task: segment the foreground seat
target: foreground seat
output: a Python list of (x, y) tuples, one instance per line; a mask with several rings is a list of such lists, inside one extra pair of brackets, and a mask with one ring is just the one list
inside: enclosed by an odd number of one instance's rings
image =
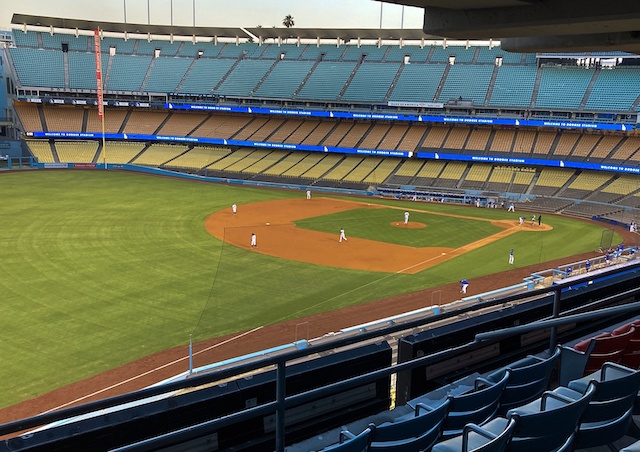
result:
[(547, 358), (542, 358), (534, 356), (529, 356), (508, 365), (501, 369), (495, 371), (485, 377), (487, 381), (493, 384), (497, 383), (506, 371), (510, 371), (510, 376), (504, 389), (500, 401), (499, 413), (505, 413), (511, 408), (525, 404), (540, 397), (544, 391), (548, 389), (552, 372), (556, 365), (561, 355), (561, 351), (560, 347), (556, 347), (551, 355)]
[(432, 448), (432, 452), (502, 452), (506, 451), (510, 443), (516, 427), (517, 419), (512, 417), (505, 426), (504, 430), (500, 433), (496, 433), (473, 424), (466, 425), (462, 434), (437, 444)]
[(344, 428), (340, 433), (339, 443), (322, 449), (322, 452), (367, 452), (370, 444), (373, 432), (372, 427), (370, 426), (357, 435), (354, 435)]

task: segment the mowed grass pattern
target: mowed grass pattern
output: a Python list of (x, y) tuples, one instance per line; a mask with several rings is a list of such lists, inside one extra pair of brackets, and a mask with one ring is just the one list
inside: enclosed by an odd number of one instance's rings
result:
[[(0, 262), (0, 356), (4, 357), (0, 372), (0, 407), (11, 405), (173, 346), (183, 346), (186, 357), (189, 334), (197, 341), (394, 295), (511, 269), (507, 262), (508, 249), (516, 247), (516, 267), (592, 251), (600, 240), (601, 227), (563, 217), (548, 217), (554, 228), (550, 233), (519, 233), (415, 275), (382, 274), (312, 265), (275, 258), (224, 244), (207, 233), (203, 223), (209, 214), (237, 203), (241, 215), (243, 203), (304, 196), (302, 191), (273, 190), (212, 184), (114, 171), (26, 171), (0, 174), (2, 194), (0, 236), (2, 255)], [(481, 217), (511, 218), (505, 211), (369, 199), (373, 203)], [(356, 224), (343, 224), (348, 233), (355, 233)], [(367, 235), (383, 234), (372, 224)], [(296, 339), (293, 331), (281, 341), (287, 343)], [(393, 221), (400, 221), (403, 211), (395, 211)], [(448, 234), (461, 232), (453, 226)], [(421, 214), (412, 212), (412, 221)]]
[(391, 223), (404, 222), (404, 211), (399, 209), (372, 209), (362, 208), (328, 215), (301, 220), (295, 222), (298, 227), (336, 234), (341, 227), (345, 227), (345, 232), (350, 236), (414, 247), (445, 247), (456, 248), (499, 232), (503, 229), (493, 225), (489, 221), (478, 220), (421, 212), (410, 212), (409, 221), (425, 224), (425, 228), (410, 229), (395, 226)]

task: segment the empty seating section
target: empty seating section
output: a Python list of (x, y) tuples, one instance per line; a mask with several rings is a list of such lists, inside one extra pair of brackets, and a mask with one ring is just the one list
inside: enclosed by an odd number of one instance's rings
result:
[(341, 122), (336, 125), (331, 131), (329, 135), (327, 135), (322, 144), (328, 146), (338, 146), (339, 144), (349, 131), (355, 124), (348, 122)]
[(229, 167), (236, 164), (244, 159), (251, 154), (254, 150), (250, 148), (239, 148), (239, 149), (216, 161), (207, 167), (207, 169), (214, 170), (225, 170)]
[(125, 164), (129, 163), (146, 147), (146, 143), (134, 142), (128, 142), (106, 141), (106, 147), (102, 148), (97, 160), (97, 162), (103, 162), (105, 154), (107, 163), (121, 164)]
[(273, 64), (273, 61), (267, 60), (240, 60), (237, 65), (226, 77), (220, 85), (214, 91), (215, 94), (227, 96), (242, 96), (247, 97), (253, 94), (253, 91), (264, 76)]
[(201, 94), (209, 94), (224, 77), (234, 64), (235, 60), (213, 59), (209, 59), (201, 58), (196, 60), (190, 70), (186, 75), (182, 84), (177, 90), (178, 93)]
[(564, 193), (570, 197), (581, 198), (590, 193), (597, 190), (599, 188), (605, 183), (611, 179), (611, 174), (605, 172), (587, 171), (583, 171), (571, 182)]
[(269, 175), (275, 175), (273, 176), (283, 175), (283, 173), (289, 170), (295, 165), (297, 164), (307, 156), (307, 154), (303, 152), (292, 152), (272, 166), (264, 170), (262, 174)]
[(253, 133), (250, 138), (251, 140), (260, 141), (280, 142), (283, 141), (273, 138), (273, 134), (280, 129), (282, 125), (287, 123), (286, 119), (280, 118), (273, 118), (268, 120), (265, 124)]
[(449, 149), (463, 149), (465, 143), (470, 133), (470, 129), (466, 127), (462, 128), (458, 128), (454, 127), (450, 131), (444, 143), (443, 147)]
[(623, 66), (619, 66), (611, 70), (601, 69), (591, 91), (588, 99), (585, 105), (585, 110), (630, 111), (638, 97), (637, 86), (640, 85), (640, 72), (637, 67), (629, 68)]
[(394, 61), (400, 62), (404, 60), (407, 55), (409, 58), (409, 63), (424, 63), (429, 55), (432, 47), (425, 47), (421, 48), (417, 46), (406, 46), (402, 47), (396, 46), (391, 46), (385, 57), (385, 61), (389, 62)]
[(172, 160), (181, 154), (187, 151), (188, 147), (183, 145), (153, 144), (150, 144), (148, 148), (131, 163), (139, 165), (152, 166), (160, 166)]
[(427, 131), (427, 125), (412, 124), (406, 134), (405, 134), (397, 148), (399, 150), (411, 151), (415, 151), (421, 144), (426, 131)]
[(573, 150), (572, 155), (574, 157), (585, 157), (589, 155), (599, 141), (601, 137), (600, 135), (592, 135), (582, 134), (576, 143)]
[(636, 137), (627, 137), (615, 151), (611, 158), (617, 160), (624, 161), (635, 155), (640, 147), (640, 139)]
[(322, 177), (325, 179), (337, 181), (341, 180), (355, 168), (365, 158), (360, 156), (345, 156), (342, 161), (329, 172)]
[(462, 178), (463, 174), (467, 167), (467, 163), (457, 162), (448, 162), (445, 167), (440, 174), (439, 178), (436, 182), (435, 185), (439, 187), (443, 187), (452, 188), (457, 187), (458, 183)]
[(640, 189), (640, 180), (637, 176), (631, 175), (621, 175), (611, 183), (601, 190), (606, 193), (610, 193), (620, 195), (627, 195), (635, 192)]
[(491, 129), (475, 129), (471, 131), (464, 149), (482, 151), (486, 149), (488, 141), (492, 132)]
[[(243, 55), (247, 58), (254, 54), (259, 47), (257, 43), (242, 43), (237, 45), (233, 43), (226, 43), (222, 47), (220, 52), (218, 56), (222, 58), (231, 58), (236, 59)], [(260, 52), (264, 49), (260, 48)]]
[(39, 162), (46, 163), (51, 163), (55, 162), (55, 159), (48, 141), (27, 140), (26, 143), (29, 149), (33, 155)]
[(378, 47), (374, 45), (362, 45), (359, 47), (356, 45), (347, 45), (345, 51), (342, 55), (342, 61), (360, 61), (363, 57), (367, 61), (381, 61), (386, 53), (389, 47), (385, 46)]
[[(282, 143), (287, 142), (287, 139), (304, 124), (304, 120), (294, 119), (289, 119), (287, 120), (281, 120), (280, 124), (276, 130), (269, 136), (269, 141), (274, 142)], [(298, 143), (301, 141), (294, 141), (294, 143)]]
[(603, 136), (598, 142), (595, 147), (590, 154), (590, 158), (607, 158), (611, 153), (615, 147), (619, 145), (622, 139), (621, 137), (613, 136)]
[(132, 110), (130, 114), (124, 129), (124, 133), (130, 133), (153, 134), (158, 130), (160, 126), (168, 117), (168, 113), (161, 111)]
[(98, 148), (98, 142), (87, 142), (81, 141), (65, 142), (57, 141), (55, 144), (56, 151), (60, 162), (87, 163), (93, 162)]
[(201, 137), (230, 138), (249, 123), (252, 118), (239, 116), (226, 116), (212, 115), (194, 131), (193, 135)]
[(44, 129), (39, 115), (37, 105), (27, 102), (14, 101), (14, 107), (22, 125), (24, 131), (27, 132), (40, 131)]
[(48, 130), (53, 131), (68, 131), (72, 132), (77, 131), (81, 131), (83, 119), (84, 110), (69, 106), (58, 106), (50, 107), (44, 106), (43, 110)]
[(52, 34), (43, 31), (40, 35), (42, 42), (44, 48), (59, 50), (62, 50), (62, 43), (67, 43), (69, 50), (80, 51), (85, 52), (89, 50), (93, 51), (93, 37), (91, 37), (89, 41), (87, 35), (79, 35), (77, 38), (75, 35), (63, 33), (56, 33)]
[(166, 121), (158, 131), (158, 134), (170, 136), (186, 136), (208, 117), (203, 113), (182, 113), (174, 110), (170, 115)]
[(296, 97), (300, 99), (327, 100), (336, 100), (355, 67), (356, 63), (352, 62), (342, 62), (320, 61), (316, 67), (300, 90)]
[(261, 55), (261, 58), (267, 58), (280, 59), (280, 55), (284, 53), (284, 60), (297, 60), (304, 51), (306, 47), (306, 45), (287, 44), (285, 43), (279, 46), (275, 44), (269, 44), (266, 48)]
[(423, 147), (430, 148), (441, 148), (447, 135), (451, 129), (447, 127), (434, 126), (430, 128), (428, 133), (423, 143)]
[(446, 65), (442, 64), (410, 64), (404, 66), (390, 96), (390, 100), (395, 101), (416, 101), (433, 102)]
[[(388, 179), (397, 166), (398, 166), (399, 160), (394, 158), (385, 158), (368, 175), (361, 181), (363, 182), (376, 185), (380, 184), (388, 180)], [(368, 158), (364, 160), (367, 162)]]
[(545, 132), (541, 131), (538, 132), (533, 151), (534, 154), (541, 154), (546, 155), (550, 154), (551, 148), (556, 138), (557, 134), (554, 132)]
[[(95, 57), (93, 53), (68, 52), (68, 59), (69, 69), (68, 73), (69, 77), (69, 88), (73, 89), (96, 90), (97, 84), (96, 80)], [(105, 57), (102, 61), (102, 69), (103, 77), (106, 73), (107, 65), (107, 60)]]
[(566, 184), (573, 174), (573, 171), (559, 168), (543, 168), (532, 190), (532, 194), (549, 195), (554, 193), (559, 189)]
[(536, 138), (536, 133), (532, 131), (522, 130), (518, 130), (516, 136), (513, 149), (513, 153), (531, 153), (533, 150), (534, 145), (533, 145)]
[(491, 190), (502, 191), (506, 191), (514, 177), (514, 174), (518, 171), (514, 168), (510, 167), (494, 167), (487, 181), (486, 188)]
[(184, 43), (180, 49), (179, 56), (186, 57), (196, 57), (201, 51), (203, 57), (212, 58), (216, 57), (220, 52), (224, 44), (216, 44), (210, 40), (200, 42), (196, 41), (194, 44), (192, 41)]
[[(24, 48), (15, 48), (11, 47), (9, 51), (14, 64), (17, 76), (21, 85), (27, 87), (65, 88), (63, 60), (63, 52), (51, 50)], [(41, 69), (46, 67), (46, 71)]]
[[(461, 99), (473, 101), (473, 105), (484, 105), (494, 66), (455, 65), (451, 66), (438, 100), (440, 102), (446, 103), (450, 100)], [(473, 83), (468, 82), (473, 79)]]
[[(111, 46), (115, 48), (117, 54), (131, 54), (134, 52), (134, 48), (137, 43), (138, 39), (130, 39), (126, 40), (121, 38), (111, 37), (103, 37), (101, 40), (101, 53), (109, 53)], [(103, 54), (103, 60), (105, 57)]]
[(263, 158), (243, 170), (242, 171), (256, 174), (260, 173), (277, 163), (282, 159), (290, 153), (286, 151), (275, 150), (277, 151), (268, 152), (267, 150), (267, 154), (263, 156)]
[[(234, 138), (240, 140), (250, 140), (262, 141), (252, 137), (259, 135), (259, 131), (264, 127), (271, 121), (265, 116), (257, 117), (252, 119), (243, 129), (238, 131)], [(274, 122), (280, 119), (273, 119)], [(269, 130), (273, 130), (270, 127)]]
[(13, 29), (13, 33), (14, 41), (17, 47), (31, 47), (35, 48), (40, 47), (38, 41), (38, 37), (39, 33), (34, 31), (28, 30), (26, 32), (18, 29)]
[(228, 155), (232, 151), (228, 148), (200, 146), (197, 146), (169, 162), (166, 166), (171, 167), (194, 169), (199, 170)]
[(536, 101), (536, 107), (541, 108), (551, 108), (569, 110), (577, 110), (579, 107), (594, 73), (595, 69), (543, 67), (541, 76), (539, 89)]
[[(313, 179), (318, 179), (333, 168), (344, 157), (341, 155), (330, 154), (326, 155), (325, 154), (323, 159), (321, 154), (316, 163), (307, 169), (304, 173), (300, 174), (301, 177)], [(311, 161), (307, 162), (306, 158), (301, 162), (300, 169), (297, 164), (292, 170), (293, 173), (298, 172), (304, 166), (313, 162)]]
[(464, 180), (460, 185), (461, 188), (475, 189), (479, 189), (483, 188), (484, 184), (487, 180), (491, 171), (491, 164), (480, 164), (476, 163), (472, 164)]
[(296, 61), (280, 60), (253, 94), (258, 97), (291, 99), (302, 82), (313, 66), (313, 62), (307, 61)]
[[(352, 182), (361, 182), (367, 176), (379, 165), (383, 158), (377, 157), (368, 157), (363, 159), (362, 159), (360, 163), (349, 173), (344, 176), (341, 180)], [(379, 177), (375, 177), (375, 174), (372, 178), (374, 183), (380, 183), (385, 180), (387, 175), (380, 174)]]
[[(392, 127), (391, 125), (387, 124), (376, 124), (371, 126), (362, 140), (359, 144), (359, 148), (372, 149), (377, 149), (383, 137), (388, 134)], [(390, 148), (390, 149), (395, 149), (395, 146)], [(389, 149), (389, 148), (379, 147), (385, 149)]]
[(538, 68), (534, 66), (501, 66), (498, 70), (491, 95), (488, 105), (493, 106), (505, 106), (526, 108), (530, 106)]
[[(118, 133), (122, 127), (124, 121), (128, 113), (128, 110), (118, 109), (105, 109), (103, 117), (105, 132), (110, 133)], [(97, 108), (88, 110), (86, 128), (86, 132), (101, 132), (102, 128), (102, 123), (98, 116), (98, 110)]]
[(356, 123), (349, 130), (342, 139), (339, 144), (340, 147), (349, 148), (355, 148), (370, 128), (370, 124), (366, 123)]
[[(428, 160), (417, 173), (415, 176), (415, 184), (418, 185), (427, 186), (434, 185), (446, 164), (447, 163), (442, 161), (436, 160)], [(462, 171), (465, 170), (463, 166)], [(462, 172), (459, 173), (462, 175)]]
[(570, 154), (573, 148), (580, 137), (580, 135), (576, 133), (566, 133), (561, 133), (557, 144), (554, 151), (554, 155), (559, 155), (564, 156)]
[(358, 68), (355, 74), (341, 98), (342, 100), (346, 100), (366, 102), (380, 102), (385, 100), (388, 92), (398, 72), (400, 66), (396, 63), (370, 63), (364, 62)]
[(105, 79), (105, 89), (113, 91), (119, 91), (140, 92), (152, 58), (148, 56), (124, 55), (117, 54), (110, 57), (110, 63), (111, 68), (106, 75), (102, 75)]
[(495, 64), (497, 57), (502, 57), (502, 64), (521, 64), (522, 54), (503, 51), (500, 47), (496, 47), (490, 48), (487, 46), (480, 46), (478, 49), (477, 63), (490, 63)]
[(325, 158), (334, 157), (339, 157), (336, 155), (331, 154), (313, 153), (309, 153), (302, 158), (298, 163), (296, 163), (288, 169), (282, 172), (282, 176), (293, 177), (299, 177), (312, 168), (316, 166), (319, 162)]
[(192, 59), (180, 58), (172, 58), (160, 57), (155, 59), (151, 71), (143, 88), (145, 92), (170, 93), (176, 92), (178, 86), (192, 62)]
[(525, 192), (531, 184), (535, 175), (535, 170), (531, 169), (522, 169), (515, 172), (514, 177), (512, 183), (511, 190), (518, 192)]
[[(263, 169), (262, 165), (257, 164), (274, 152), (269, 150), (257, 149), (249, 149), (251, 153), (241, 160), (225, 168), (225, 171), (238, 172), (258, 173)], [(275, 161), (269, 160), (267, 166), (271, 166)], [(253, 170), (250, 168), (256, 168)]]
[(433, 52), (431, 53), (430, 62), (432, 63), (436, 62), (441, 63), (448, 63), (450, 56), (455, 56), (455, 63), (471, 63), (474, 57), (476, 51), (475, 47), (464, 48), (466, 46), (449, 46), (445, 48), (441, 46), (433, 46)]
[(308, 121), (302, 121), (301, 125), (287, 137), (283, 141), (287, 143), (291, 143), (295, 144), (304, 143), (307, 138), (317, 129), (322, 125), (320, 124), (329, 125), (329, 123), (322, 123), (317, 120), (310, 120)]
[[(422, 167), (425, 162), (420, 160), (414, 159), (408, 159), (403, 162), (395, 173), (396, 176), (403, 176), (414, 177)], [(426, 162), (434, 162), (430, 160)], [(443, 163), (442, 161), (437, 163)]]
[(137, 44), (136, 53), (142, 55), (154, 55), (157, 49), (160, 51), (159, 56), (171, 57), (176, 56), (183, 41), (177, 41), (160, 40), (158, 39), (149, 41), (145, 39), (140, 39)]
[(409, 126), (404, 124), (400, 124), (391, 126), (388, 131), (384, 136), (379, 144), (378, 149), (393, 150), (397, 148), (402, 138), (409, 128)]
[(492, 141), (490, 146), (490, 150), (494, 152), (502, 152), (504, 153), (511, 152), (513, 145), (515, 135), (515, 131), (511, 130), (496, 130)]

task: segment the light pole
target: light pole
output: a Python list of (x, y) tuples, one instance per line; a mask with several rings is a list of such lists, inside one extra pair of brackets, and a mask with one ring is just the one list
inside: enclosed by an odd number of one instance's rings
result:
[(128, 22), (127, 21), (126, 10), (126, 0), (123, 0), (124, 14), (124, 23)]
[(380, 23), (379, 28), (382, 29), (382, 24), (383, 8), (383, 2), (380, 2)]
[(170, 25), (173, 26), (173, 0), (171, 0), (170, 5)]
[(148, 9), (147, 13), (149, 14), (147, 14), (148, 18), (148, 24), (150, 27), (150, 0), (147, 0), (147, 11)]
[(195, 0), (193, 0), (192, 4), (193, 16), (193, 27), (197, 26), (196, 25), (196, 4)]

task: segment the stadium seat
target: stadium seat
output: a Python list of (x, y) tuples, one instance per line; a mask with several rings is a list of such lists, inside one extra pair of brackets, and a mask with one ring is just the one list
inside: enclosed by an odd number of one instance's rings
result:
[(605, 363), (601, 369), (578, 380), (570, 382), (568, 387), (560, 387), (555, 390), (557, 394), (570, 399), (579, 400), (588, 385), (595, 384), (595, 391), (582, 417), (576, 438), (576, 446), (580, 448), (589, 448), (609, 444), (623, 437), (631, 424), (634, 405), (640, 385), (640, 372), (615, 363)]
[(571, 451), (576, 429), (582, 415), (595, 392), (595, 384), (591, 384), (578, 400), (568, 398), (551, 391), (546, 391), (540, 398), (520, 407), (515, 408), (509, 411), (506, 418), (502, 417), (495, 418), (483, 425), (483, 429), (495, 433), (504, 431), (512, 418), (516, 418), (516, 426), (510, 444), (510, 450), (521, 452), (566, 452)]
[(612, 335), (620, 335), (625, 333), (630, 329), (635, 329), (634, 333), (630, 338), (628, 343), (624, 351), (622, 359), (622, 364), (628, 367), (635, 369), (640, 368), (640, 319), (638, 319), (621, 326), (612, 331)]
[(500, 380), (507, 370), (511, 373), (501, 397), (499, 411), (501, 413), (505, 413), (511, 408), (525, 404), (540, 397), (544, 391), (548, 389), (551, 374), (557, 363), (561, 353), (561, 349), (557, 346), (552, 355), (545, 359), (534, 356), (528, 356), (490, 374), (485, 377), (488, 382), (495, 383)]
[[(608, 332), (600, 334), (594, 337), (582, 341), (574, 345), (572, 349), (565, 349), (569, 355), (571, 351), (575, 351), (572, 361), (573, 372), (577, 372), (581, 368), (583, 369), (581, 375), (577, 375), (573, 374), (571, 380), (590, 374), (600, 369), (605, 362), (611, 362), (620, 363), (629, 341), (635, 332), (631, 330), (618, 335), (614, 335)], [(568, 382), (565, 378), (561, 378), (561, 384), (567, 384)], [(568, 357), (566, 354), (563, 358)]]
[(322, 452), (366, 452), (370, 444), (374, 427), (370, 426), (357, 435), (354, 435), (346, 429), (343, 429), (340, 433), (340, 443), (321, 449)]
[(471, 423), (479, 425), (483, 424), (496, 415), (498, 409), (501, 396), (510, 376), (510, 372), (506, 371), (503, 376), (502, 379), (493, 384), (487, 384), (485, 380), (476, 379), (475, 390), (458, 395), (449, 398), (450, 402), (449, 411), (444, 423), (443, 432), (443, 437), (449, 437), (462, 434), (465, 425)]
[(501, 452), (506, 451), (516, 428), (517, 418), (511, 418), (502, 431), (497, 433), (492, 431), (487, 430), (474, 424), (469, 424), (465, 426), (462, 435), (457, 436), (437, 444), (432, 448), (432, 452)]
[[(388, 422), (375, 427), (370, 448), (370, 451), (378, 451), (407, 450), (412, 449), (419, 450), (428, 449), (440, 438), (445, 418), (449, 409), (450, 401), (446, 400), (441, 405), (431, 410), (423, 404), (419, 404), (414, 413), (397, 418), (394, 422)], [(400, 447), (404, 445), (404, 449)]]

